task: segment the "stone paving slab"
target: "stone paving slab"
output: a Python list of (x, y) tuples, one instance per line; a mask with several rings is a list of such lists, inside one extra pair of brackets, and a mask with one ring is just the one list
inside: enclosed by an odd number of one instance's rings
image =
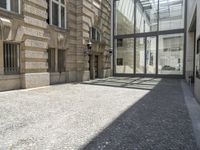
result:
[[(90, 150), (143, 150), (196, 150), (197, 148), (190, 118), (183, 97), (181, 86), (181, 80), (174, 80), (152, 79), (150, 84), (154, 84), (154, 89), (146, 89), (141, 86), (141, 90), (134, 87), (126, 88), (135, 80), (132, 78), (119, 78), (113, 78), (105, 80), (106, 84), (101, 81), (101, 85), (98, 85), (98, 80), (85, 84), (69, 84), (53, 86), (30, 90), (24, 90), (5, 92), (0, 93), (0, 150), (15, 149), (24, 150), (22, 149), (38, 150), (42, 149), (71, 150), (81, 149)], [(107, 82), (113, 82), (121, 80), (126, 80), (124, 85), (118, 86), (114, 83), (107, 87)], [(145, 86), (144, 79), (141, 80)]]

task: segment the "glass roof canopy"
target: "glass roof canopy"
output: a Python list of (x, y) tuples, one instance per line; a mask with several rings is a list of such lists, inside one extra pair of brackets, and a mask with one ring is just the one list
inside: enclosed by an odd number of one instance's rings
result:
[(168, 18), (171, 17), (181, 17), (182, 15), (183, 10), (184, 12), (184, 1), (182, 0), (176, 1), (178, 0), (159, 0), (159, 3), (158, 2), (158, 0), (138, 0), (138, 1), (140, 4), (142, 8), (146, 13), (146, 15), (150, 16), (150, 14), (152, 11), (155, 12), (154, 14), (156, 18), (158, 10), (158, 6), (159, 4), (159, 18), (162, 19)]

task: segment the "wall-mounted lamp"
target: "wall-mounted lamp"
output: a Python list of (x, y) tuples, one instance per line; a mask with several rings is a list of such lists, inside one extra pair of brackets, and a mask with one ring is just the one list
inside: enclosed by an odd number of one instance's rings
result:
[(108, 56), (111, 56), (113, 52), (113, 50), (114, 49), (110, 48), (106, 50), (108, 54)]
[(92, 48), (92, 42), (90, 40), (87, 45), (88, 50), (91, 50)]
[(90, 55), (91, 54), (92, 46), (92, 42), (90, 40), (87, 45), (87, 49), (85, 49), (84, 54), (86, 55)]

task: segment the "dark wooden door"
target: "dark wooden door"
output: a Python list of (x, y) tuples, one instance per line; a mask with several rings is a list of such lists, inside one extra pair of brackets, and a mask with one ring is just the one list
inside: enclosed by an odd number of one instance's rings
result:
[(98, 64), (99, 66), (98, 61), (98, 57), (99, 56), (95, 55), (94, 66), (95, 78), (98, 78)]

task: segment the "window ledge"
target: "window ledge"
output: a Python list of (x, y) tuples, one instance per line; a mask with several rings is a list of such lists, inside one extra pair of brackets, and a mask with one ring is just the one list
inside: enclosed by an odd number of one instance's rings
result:
[(4, 80), (15, 79), (19, 79), (21, 75), (17, 74), (19, 75), (0, 75), (0, 80)]
[(56, 75), (65, 74), (67, 72), (60, 72), (62, 73), (58, 72), (50, 72), (50, 75)]
[(15, 12), (6, 10), (7, 9), (0, 8), (0, 13), (2, 16), (3, 17), (7, 17), (7, 18), (11, 19), (15, 18), (13, 19), (17, 18), (15, 19), (19, 19), (23, 20), (24, 19), (23, 15)]
[(48, 26), (49, 28), (58, 32), (62, 32), (65, 33), (69, 31), (69, 29), (67, 27), (66, 29), (53, 25), (48, 24)]

